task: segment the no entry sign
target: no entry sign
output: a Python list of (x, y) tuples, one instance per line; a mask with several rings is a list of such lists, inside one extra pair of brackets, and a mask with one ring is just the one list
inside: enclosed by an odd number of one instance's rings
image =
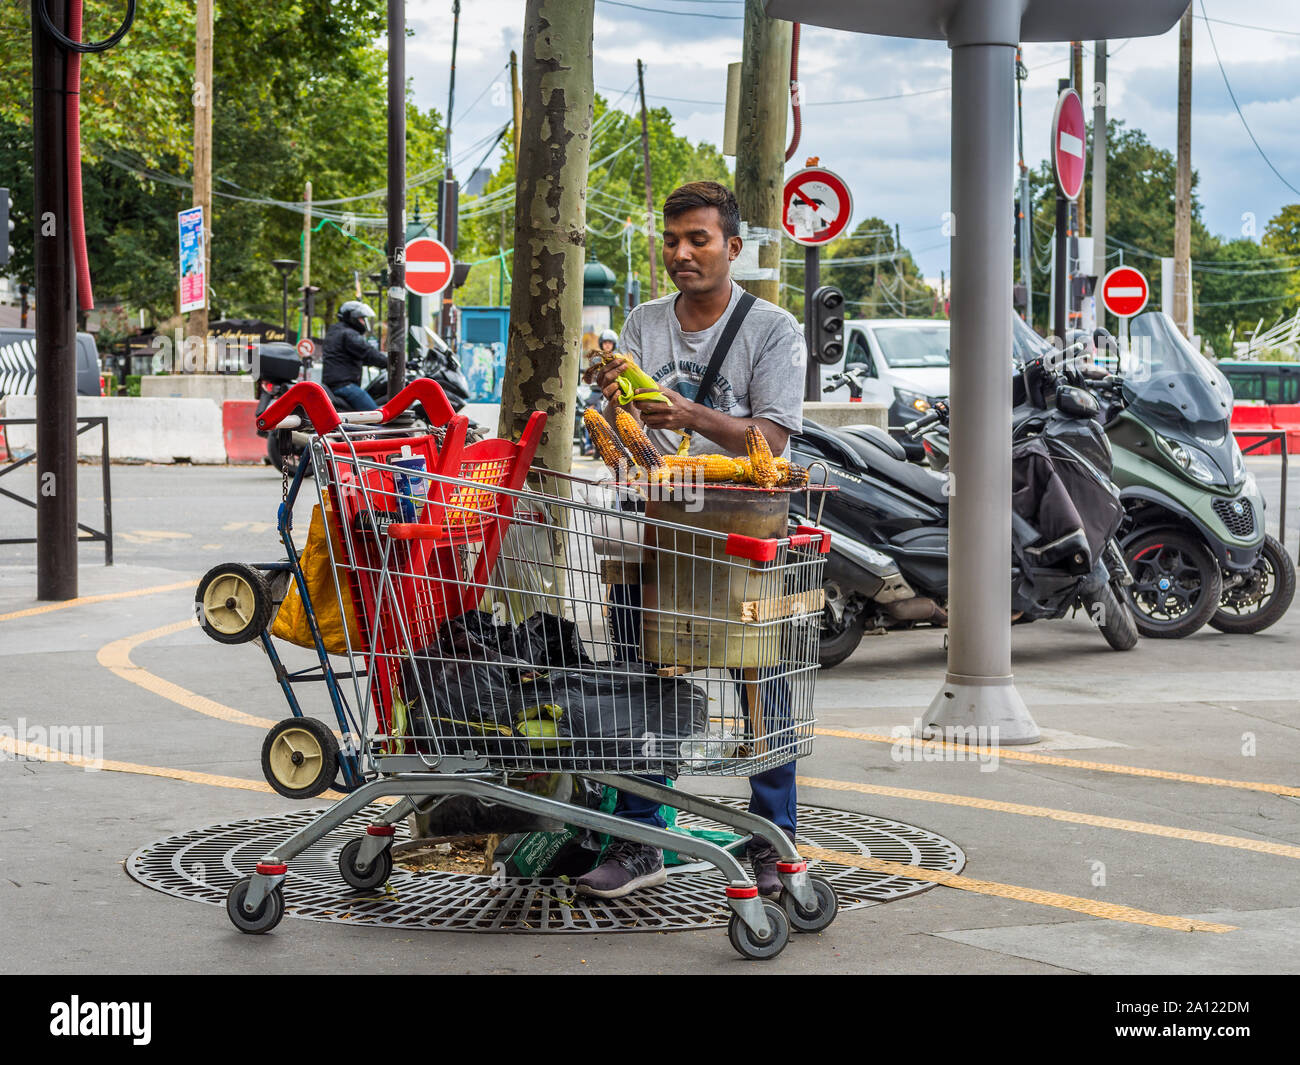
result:
[(1061, 91), (1057, 103), (1052, 124), (1052, 157), (1054, 175), (1065, 198), (1069, 200), (1077, 200), (1083, 184), (1085, 169), (1085, 129), (1083, 109), (1079, 96), (1072, 88)]
[(809, 167), (795, 173), (785, 183), (784, 190), (782, 220), (784, 231), (797, 243), (807, 246), (820, 246), (834, 239), (846, 230), (852, 216), (852, 200), (847, 184), (837, 174), (820, 167)]
[(1147, 297), (1151, 295), (1151, 287), (1140, 270), (1135, 270), (1130, 266), (1118, 266), (1101, 279), (1101, 301), (1103, 306), (1117, 318), (1131, 318), (1147, 305)]
[(451, 253), (440, 241), (429, 237), (421, 237), (408, 242), (405, 247), (405, 285), (408, 291), (417, 296), (432, 296), (439, 293), (450, 284), (453, 274)]

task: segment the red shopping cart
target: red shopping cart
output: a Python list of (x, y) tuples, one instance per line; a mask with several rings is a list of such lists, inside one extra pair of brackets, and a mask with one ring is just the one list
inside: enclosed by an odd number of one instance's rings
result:
[[(452, 417), (437, 438), (417, 445), (414, 437), (377, 426), (363, 437), (337, 427), (314, 437), (310, 463), (323, 505), (332, 511), (338, 534), (330, 549), (340, 591), (347, 586), (356, 604), (360, 634), (346, 647), (356, 690), (356, 753), (364, 782), (261, 860), (227, 897), (227, 915), (242, 932), (266, 933), (283, 918), (290, 863), (307, 848), (376, 800), (398, 798), (338, 855), (340, 876), (357, 890), (374, 890), (389, 879), (396, 823), (452, 795), (463, 795), (687, 855), (715, 865), (726, 876), (730, 942), (747, 958), (775, 957), (795, 930), (820, 930), (833, 921), (838, 903), (830, 883), (809, 873), (792, 841), (765, 819), (645, 778), (652, 775), (750, 776), (810, 753), (824, 562), (830, 535), (810, 526), (786, 527), (780, 489), (729, 489), (732, 510), (772, 511), (783, 535), (753, 536), (708, 527), (681, 504), (638, 506), (638, 488), (529, 467), (545, 420), (534, 414), (520, 441), (465, 441), (463, 422)], [(784, 894), (779, 902), (758, 898), (757, 889), (730, 849), (507, 786), (517, 774), (573, 773), (767, 839), (778, 849)]]

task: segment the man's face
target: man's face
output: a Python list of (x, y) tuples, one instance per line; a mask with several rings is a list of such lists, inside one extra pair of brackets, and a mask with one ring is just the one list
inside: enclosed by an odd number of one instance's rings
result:
[(687, 294), (702, 294), (715, 291), (729, 283), (730, 265), (741, 249), (740, 237), (724, 238), (722, 230), (720, 212), (712, 206), (691, 209), (665, 220), (662, 236), (664, 265), (678, 290)]

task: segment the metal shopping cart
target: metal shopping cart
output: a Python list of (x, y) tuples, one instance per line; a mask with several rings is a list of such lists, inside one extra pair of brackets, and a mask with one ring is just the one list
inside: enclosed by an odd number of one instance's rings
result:
[[(339, 856), (340, 875), (357, 890), (373, 890), (389, 879), (396, 822), (452, 796), (465, 796), (687, 855), (714, 865), (726, 876), (730, 942), (747, 958), (773, 957), (787, 944), (790, 929), (819, 930), (833, 921), (838, 903), (830, 883), (809, 873), (793, 842), (768, 821), (643, 776), (750, 776), (810, 753), (824, 562), (829, 535), (811, 526), (787, 527), (780, 490), (729, 488), (729, 510), (771, 511), (782, 536), (753, 536), (719, 529), (701, 486), (659, 487), (594, 481), (530, 466), (545, 418), (535, 414), (520, 441), (465, 441), (463, 419), (449, 418), (435, 441), (376, 425), (362, 435), (335, 423), (312, 439), (310, 467), (334, 533), (327, 541), (340, 597), (347, 591), (358, 615), (356, 640), (348, 635), (347, 753), (356, 759), (357, 786), (264, 859), (229, 891), (226, 910), (235, 926), (248, 933), (269, 932), (282, 918), (288, 864), (311, 845), (377, 800), (397, 798)], [(781, 903), (763, 899), (731, 851), (716, 844), (511, 787), (507, 781), (538, 773), (573, 773), (767, 839), (778, 849)], [(424, 473), (393, 457), (423, 447)], [(279, 418), (304, 399), (290, 392), (266, 418)]]

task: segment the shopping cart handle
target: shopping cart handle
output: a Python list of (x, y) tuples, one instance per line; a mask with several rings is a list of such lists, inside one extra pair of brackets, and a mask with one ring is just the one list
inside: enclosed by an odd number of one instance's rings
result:
[(385, 526), (385, 530), (390, 537), (397, 540), (440, 540), (445, 538), (446, 533), (443, 524), (399, 523), (391, 523)]
[(293, 413), (300, 408), (316, 433), (321, 434), (333, 431), (340, 425), (341, 421), (328, 394), (320, 384), (312, 381), (297, 382), (268, 407), (257, 420), (257, 428), (262, 431), (299, 428), (304, 421)]
[(417, 378), (405, 387), (382, 407), (382, 421), (387, 423), (417, 403), (421, 404), (428, 419), (432, 426), (443, 426), (450, 422), (455, 413), (443, 389), (437, 382), (427, 378)]

